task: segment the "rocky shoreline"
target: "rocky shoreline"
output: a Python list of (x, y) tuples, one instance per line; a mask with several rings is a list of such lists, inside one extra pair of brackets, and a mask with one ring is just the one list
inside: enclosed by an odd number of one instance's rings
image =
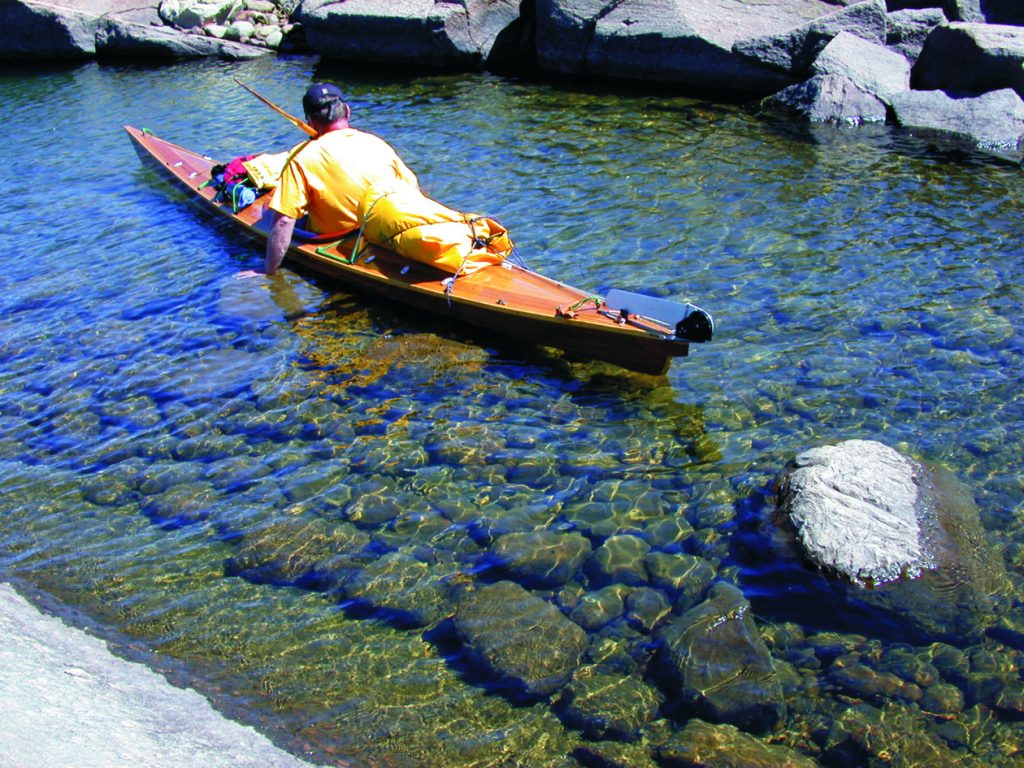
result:
[(685, 3), (593, 0), (299, 0), (151, 0), (139, 7), (124, 0), (70, 0), (57, 4), (26, 0), (13, 0), (0, 8), (0, 60), (171, 59), (206, 56), (236, 59), (303, 51), (331, 60), (446, 69), (651, 83), (723, 100), (762, 100), (762, 105), (811, 122), (840, 124), (889, 123), (920, 135), (1021, 160), (1024, 127), (1024, 7), (1010, 0), (781, 0), (755, 5), (736, 0), (689, 0)]

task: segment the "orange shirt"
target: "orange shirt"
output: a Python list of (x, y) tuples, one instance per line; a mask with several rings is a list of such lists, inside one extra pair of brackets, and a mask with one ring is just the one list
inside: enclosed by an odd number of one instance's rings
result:
[(286, 216), (298, 219), (308, 212), (309, 218), (306, 228), (319, 233), (347, 232), (358, 226), (358, 207), (365, 191), (371, 184), (396, 180), (418, 187), (417, 178), (386, 142), (374, 135), (349, 128), (329, 132), (307, 143), (298, 150), (285, 167), (270, 203), (272, 209)]

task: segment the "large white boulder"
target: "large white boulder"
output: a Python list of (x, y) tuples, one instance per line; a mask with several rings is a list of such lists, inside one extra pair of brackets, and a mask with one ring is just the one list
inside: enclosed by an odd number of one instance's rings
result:
[(922, 540), (918, 516), (920, 488), (916, 467), (898, 452), (878, 442), (851, 439), (838, 445), (814, 448), (798, 455), (781, 486), (780, 505), (788, 514), (804, 553), (816, 564), (857, 584), (878, 584), (917, 574), (931, 562)]

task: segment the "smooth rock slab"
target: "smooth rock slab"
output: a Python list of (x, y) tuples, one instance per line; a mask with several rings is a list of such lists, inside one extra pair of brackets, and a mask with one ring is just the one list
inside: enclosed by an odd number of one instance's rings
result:
[(100, 24), (96, 37), (96, 55), (100, 58), (165, 59), (185, 59), (211, 56), (229, 60), (246, 60), (270, 54), (268, 49), (197, 34), (184, 32), (168, 27), (153, 26), (116, 18), (107, 18)]
[(9, 585), (0, 583), (0, 699), (5, 703), (0, 725), (1, 763), (12, 768), (23, 766), (49, 766), (158, 768), (200, 766), (207, 768), (310, 768), (310, 764), (283, 752), (255, 730), (224, 718), (197, 691), (176, 687), (149, 667), (114, 656), (102, 640), (41, 613)]
[(762, 5), (735, 0), (627, 0), (611, 3), (601, 0), (537, 0), (537, 63), (543, 71), (690, 84), (694, 87), (740, 93), (769, 93), (791, 83), (789, 77), (733, 52), (733, 43), (740, 38), (781, 31), (831, 12), (834, 7), (816, 0), (784, 0)]
[(515, 696), (534, 698), (548, 695), (562, 687), (571, 679), (588, 645), (587, 635), (580, 627), (566, 618), (551, 604), (512, 582), (502, 581), (479, 589), (464, 596), (459, 603), (454, 621), (455, 631), (472, 658), (479, 662), (498, 680), (501, 687)]

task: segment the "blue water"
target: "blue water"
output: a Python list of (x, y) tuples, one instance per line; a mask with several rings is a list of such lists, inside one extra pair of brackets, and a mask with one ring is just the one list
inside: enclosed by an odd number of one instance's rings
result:
[[(1001, 558), (1019, 596), (1024, 565), (1021, 287), (1020, 168), (882, 128), (803, 128), (761, 116), (753, 109), (654, 93), (527, 83), (473, 75), (404, 75), (335, 70), (298, 58), (257, 62), (3, 70), (0, 99), (9, 193), (0, 200), (4, 265), (0, 278), (0, 574), (48, 591), (148, 658), (165, 659), (223, 709), (268, 731), (289, 748), (360, 765), (570, 766), (583, 739), (545, 701), (524, 705), (494, 694), (428, 633), (358, 609), (319, 587), (302, 558), (360, 541), (364, 564), (388, 555), (424, 563), (431, 583), (477, 583), (489, 540), (509, 531), (583, 529), (596, 538), (630, 532), (668, 550), (681, 545), (663, 531), (683, 518), (694, 533), (683, 546), (714, 565), (718, 578), (745, 585), (764, 634), (841, 632), (866, 660), (901, 652), (900, 627), (872, 630), (872, 618), (818, 610), (819, 577), (767, 550), (772, 480), (796, 452), (847, 438), (870, 438), (949, 469), (974, 493), (992, 558)], [(261, 262), (260, 249), (196, 209), (139, 163), (121, 127), (130, 123), (219, 158), (291, 146), (301, 136), (232, 82), (238, 76), (293, 112), (308, 82), (332, 78), (351, 96), (355, 125), (387, 137), (415, 170), (428, 194), (455, 208), (493, 214), (509, 227), (527, 264), (582, 288), (635, 290), (698, 303), (716, 315), (717, 336), (656, 380), (516, 346), (289, 271), (275, 280), (235, 278)], [(966, 705), (946, 718), (918, 712), (915, 728), (959, 756), (998, 765), (1019, 764), (1024, 733), (1008, 710), (974, 705), (964, 682)], [(849, 702), (843, 694), (809, 685), (792, 695), (791, 717), (774, 740), (820, 758), (813, 738)], [(1021, 652), (990, 637), (953, 643), (965, 654), (995, 659), (1008, 689), (1021, 685)], [(263, 579), (230, 565), (263, 535), (276, 569)], [(582, 575), (549, 599), (566, 609), (588, 587)], [(638, 750), (680, 725), (661, 718), (644, 731)], [(964, 743), (935, 733), (950, 720), (964, 725)]]

